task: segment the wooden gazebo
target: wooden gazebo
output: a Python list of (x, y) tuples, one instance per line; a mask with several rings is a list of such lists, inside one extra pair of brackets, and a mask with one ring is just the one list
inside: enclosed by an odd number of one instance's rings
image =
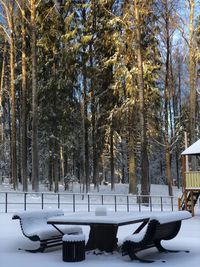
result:
[(179, 198), (179, 210), (187, 210), (191, 212), (194, 217), (194, 208), (200, 195), (200, 171), (196, 171), (190, 170), (189, 169), (187, 165), (187, 157), (192, 156), (200, 156), (200, 138), (199, 140), (183, 151), (181, 155), (182, 159), (182, 166), (183, 186), (183, 193), (181, 198)]

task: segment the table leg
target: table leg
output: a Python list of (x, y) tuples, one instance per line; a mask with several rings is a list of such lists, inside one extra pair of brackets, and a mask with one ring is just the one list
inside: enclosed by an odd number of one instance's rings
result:
[(64, 235), (64, 232), (59, 229), (58, 227), (53, 224), (50, 224), (62, 235)]
[(135, 230), (133, 234), (137, 234), (138, 233), (147, 225), (148, 221), (149, 220), (144, 220), (146, 221), (142, 222), (142, 224)]
[(86, 250), (91, 250), (98, 249), (102, 251), (111, 252), (117, 249), (117, 242), (118, 240), (116, 236), (117, 236), (117, 234), (118, 226), (112, 225), (92, 225), (91, 227), (90, 225), (90, 230), (89, 237), (88, 241), (86, 245)]

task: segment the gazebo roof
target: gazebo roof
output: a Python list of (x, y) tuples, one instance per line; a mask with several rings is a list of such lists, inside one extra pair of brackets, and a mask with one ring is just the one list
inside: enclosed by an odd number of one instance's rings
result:
[(194, 143), (189, 147), (182, 152), (181, 155), (200, 155), (200, 139)]

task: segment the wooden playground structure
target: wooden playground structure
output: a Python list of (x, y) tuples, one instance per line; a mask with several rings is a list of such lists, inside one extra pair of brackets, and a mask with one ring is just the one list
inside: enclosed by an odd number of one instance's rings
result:
[(181, 155), (182, 159), (182, 167), (183, 187), (183, 192), (181, 198), (178, 199), (178, 204), (179, 210), (186, 210), (191, 212), (193, 217), (195, 213), (195, 206), (197, 203), (198, 199), (200, 195), (200, 171), (196, 171), (190, 170), (189, 169), (187, 162), (187, 157), (190, 156), (200, 156), (200, 140), (199, 140), (189, 147), (184, 151), (183, 151)]

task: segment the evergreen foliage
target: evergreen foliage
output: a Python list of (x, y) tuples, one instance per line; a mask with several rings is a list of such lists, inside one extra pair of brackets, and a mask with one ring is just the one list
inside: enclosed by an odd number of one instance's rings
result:
[[(81, 184), (83, 191), (89, 192), (91, 182), (98, 189), (100, 182), (111, 182), (111, 190), (115, 189), (115, 182), (129, 183), (129, 191), (134, 194), (138, 193), (149, 194), (151, 183), (169, 183), (169, 194), (172, 194), (170, 187), (175, 180), (177, 185), (181, 186), (181, 170), (180, 154), (184, 147), (184, 132), (189, 132), (189, 140), (199, 139), (199, 67), (200, 33), (199, 19), (193, 18), (192, 10), (182, 6), (181, 0), (177, 2), (150, 0), (53, 0), (46, 1), (0, 0), (1, 13), (0, 24), (0, 105), (1, 114), (0, 129), (0, 161), (2, 181), (7, 175), (16, 190), (20, 182), (25, 192), (28, 188), (27, 183), (33, 182), (33, 150), (35, 142), (32, 135), (35, 129), (32, 123), (36, 112), (38, 122), (37, 137), (39, 162), (38, 167), (38, 181), (49, 181), (49, 190), (59, 191), (59, 183), (67, 184), (72, 180)], [(32, 86), (35, 85), (32, 76), (34, 66), (32, 41), (34, 29), (31, 18), (33, 3), (36, 10), (35, 32), (36, 44), (36, 89), (38, 100), (37, 107), (33, 113), (33, 97)], [(188, 100), (192, 90), (196, 92), (193, 98), (195, 109), (195, 119), (191, 124), (191, 109)], [(195, 36), (188, 32), (182, 22), (187, 20), (187, 11), (191, 19), (190, 27)], [(198, 7), (196, 1), (191, 0), (195, 13)], [(191, 64), (191, 56), (195, 56), (195, 64)], [(184, 12), (179, 12), (180, 8), (184, 8)], [(13, 11), (12, 20), (9, 14)], [(192, 42), (193, 46), (186, 47)]]

